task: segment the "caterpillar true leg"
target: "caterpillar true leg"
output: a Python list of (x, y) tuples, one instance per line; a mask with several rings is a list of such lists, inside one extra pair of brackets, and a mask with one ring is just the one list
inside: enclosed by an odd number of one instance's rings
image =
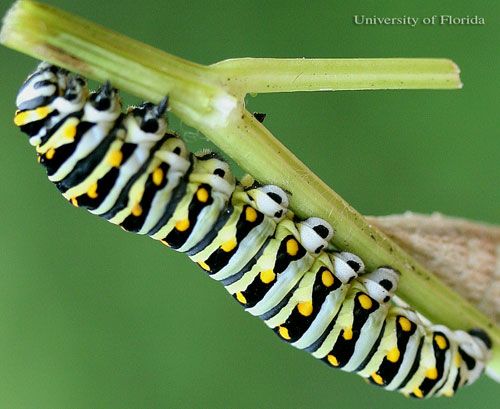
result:
[(168, 131), (164, 114), (167, 107), (166, 98), (158, 105), (146, 103), (122, 113), (118, 93), (108, 83), (96, 92), (88, 93), (85, 79), (43, 62), (21, 88), (16, 102), (18, 107), (14, 121), (27, 134), (51, 180), (68, 201), (106, 219), (128, 231), (146, 234), (177, 251), (184, 252), (212, 278), (221, 282), (238, 303), (249, 313), (259, 317), (284, 341), (307, 351), (330, 366), (357, 373), (376, 385), (419, 398), (437, 395), (451, 396), (460, 386), (474, 382), (487, 364), (491, 343), (483, 331), (453, 331), (441, 325), (433, 325), (408, 307), (393, 302), (399, 274), (388, 266), (367, 273), (362, 260), (357, 255), (332, 250), (329, 243), (335, 231), (326, 221), (315, 217), (299, 221), (288, 208), (288, 196), (279, 186), (263, 186), (253, 181), (237, 182), (225, 160), (212, 152), (190, 153), (181, 138)]

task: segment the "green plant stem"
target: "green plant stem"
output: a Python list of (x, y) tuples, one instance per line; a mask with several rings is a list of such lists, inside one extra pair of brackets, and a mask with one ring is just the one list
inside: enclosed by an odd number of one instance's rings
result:
[[(500, 329), (488, 318), (451, 290), (404, 252), (392, 241), (372, 226), (305, 166), (244, 108), (243, 95), (247, 92), (295, 91), (299, 90), (381, 88), (457, 88), (461, 86), (457, 67), (448, 60), (413, 60), (399, 59), (377, 60), (294, 60), (256, 59), (229, 60), (208, 67), (192, 63), (158, 50), (57, 9), (26, 0), (18, 1), (5, 18), (0, 37), (3, 44), (40, 59), (49, 61), (97, 80), (110, 80), (116, 86), (143, 98), (157, 102), (165, 95), (169, 94), (171, 110), (187, 124), (200, 130), (243, 168), (261, 182), (278, 184), (291, 192), (291, 208), (301, 216), (314, 215), (329, 221), (336, 228), (335, 245), (358, 254), (370, 268), (388, 264), (402, 272), (398, 295), (434, 322), (441, 323), (453, 328), (481, 327), (487, 330), (494, 344), (490, 370), (500, 374)], [(264, 71), (267, 63), (270, 72), (258, 74), (259, 69)]]
[(262, 58), (242, 58), (223, 61), (209, 66), (221, 75), (221, 80), (229, 87), (240, 94), (278, 92), (311, 91), (397, 89), (420, 89), (424, 88), (447, 89), (461, 88), (458, 67), (449, 59), (407, 59), (399, 58), (377, 59), (284, 59)]
[(176, 57), (60, 10), (39, 3), (27, 1), (18, 1), (11, 9), (4, 20), (0, 40), (4, 44), (42, 60), (52, 61), (66, 68), (71, 69), (91, 78), (103, 81), (111, 78), (115, 86), (126, 89), (137, 96), (159, 100), (169, 93), (171, 105), (179, 114), (189, 116), (195, 114), (204, 115), (210, 110), (209, 104), (220, 91), (220, 86), (210, 79), (206, 67)]

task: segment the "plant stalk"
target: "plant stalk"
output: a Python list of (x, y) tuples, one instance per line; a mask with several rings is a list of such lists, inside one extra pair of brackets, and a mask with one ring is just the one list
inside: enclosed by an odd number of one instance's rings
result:
[(456, 89), (462, 86), (457, 65), (447, 59), (409, 59), (399, 58), (377, 59), (284, 59), (262, 58), (243, 58), (226, 60), (209, 66), (220, 74), (224, 84), (239, 94), (256, 93), (309, 91), (360, 90), (393, 89)]

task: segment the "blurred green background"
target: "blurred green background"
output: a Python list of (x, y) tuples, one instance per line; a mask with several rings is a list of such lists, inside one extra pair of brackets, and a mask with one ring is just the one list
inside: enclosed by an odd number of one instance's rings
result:
[[(245, 314), (218, 284), (207, 278), (185, 258), (148, 239), (129, 234), (68, 205), (47, 180), (24, 136), (11, 124), (17, 88), (36, 63), (33, 59), (0, 47), (0, 121), (2, 125), (0, 227), (0, 408), (320, 408), (343, 407), (498, 408), (499, 386), (487, 378), (461, 391), (455, 399), (418, 402), (365, 385), (357, 376), (331, 370), (307, 355), (280, 342), (260, 321)], [(340, 2), (258, 1), (93, 1), (49, 0), (48, 4), (56, 5), (170, 52), (204, 64), (232, 57), (449, 57), (462, 67), (463, 91), (389, 91), (262, 95), (248, 100), (249, 110), (269, 113), (265, 124), (293, 151), (361, 213), (381, 215), (412, 210), (425, 213), (437, 212), (500, 224), (499, 162), (500, 158), (498, 76), (499, 57), (498, 2), (440, 1), (403, 2), (393, 5), (361, 1)], [(486, 26), (354, 26), (353, 14), (386, 16), (477, 15), (486, 18)], [(206, 142), (182, 124), (176, 123), (194, 149)], [(11, 2), (1, 0), (0, 11), (3, 16)]]

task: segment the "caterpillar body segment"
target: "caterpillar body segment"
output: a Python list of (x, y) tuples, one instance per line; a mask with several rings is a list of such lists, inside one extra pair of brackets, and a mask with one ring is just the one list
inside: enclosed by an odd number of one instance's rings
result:
[(308, 352), (329, 366), (358, 374), (373, 384), (417, 398), (453, 395), (459, 387), (474, 382), (483, 371), (489, 357), (490, 341), (483, 331), (453, 331), (441, 325), (433, 325), (407, 306), (395, 304), (393, 299), (398, 283), (398, 273), (387, 266), (367, 272), (362, 260), (354, 254), (332, 250), (330, 243), (335, 230), (324, 220), (314, 217), (299, 221), (288, 208), (288, 196), (280, 187), (269, 185), (263, 186), (248, 178), (240, 182), (235, 179), (227, 163), (217, 154), (208, 151), (192, 154), (180, 138), (168, 130), (164, 115), (167, 107), (166, 99), (158, 105), (146, 103), (123, 112), (117, 92), (108, 83), (96, 92), (88, 92), (85, 79), (43, 62), (23, 85), (18, 95), (14, 122), (26, 133), (49, 177), (67, 200), (75, 206), (83, 207), (128, 231), (150, 236), (170, 248), (185, 253), (211, 277), (220, 282), (247, 312), (262, 319), (283, 341)]

